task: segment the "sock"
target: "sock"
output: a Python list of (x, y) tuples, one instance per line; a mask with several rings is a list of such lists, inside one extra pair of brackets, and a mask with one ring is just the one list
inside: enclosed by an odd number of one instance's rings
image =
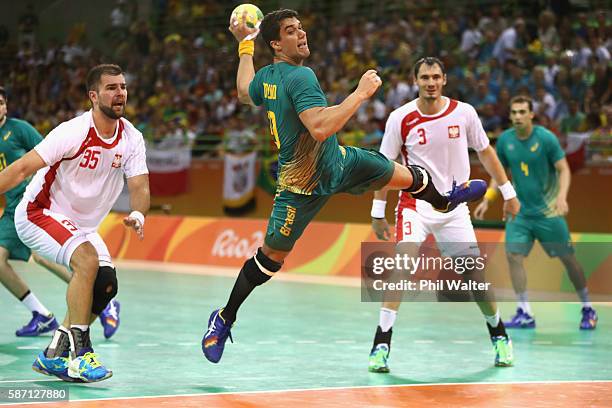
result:
[(486, 321), (488, 325), (489, 325), (492, 327), (497, 327), (500, 321), (500, 314), (498, 309), (495, 314), (491, 316), (484, 315)]
[(373, 352), (377, 345), (382, 344), (387, 344), (389, 348), (389, 353), (391, 346), (392, 328), (385, 332), (384, 333), (379, 325), (377, 328), (371, 352), (372, 350)]
[(589, 288), (585, 287), (584, 288), (578, 291), (577, 292), (578, 295), (582, 303), (583, 307), (588, 307), (588, 308), (592, 307), (592, 305), (589, 298), (588, 289)]
[(397, 316), (397, 311), (391, 309), (385, 308), (381, 308), (379, 316), (379, 326), (383, 332), (388, 332), (393, 326)]
[(250, 294), (256, 286), (248, 280), (241, 270), (235, 282), (227, 304), (222, 311), (222, 317), (227, 323), (235, 322), (237, 310)]
[(269, 258), (263, 253), (262, 248), (259, 248), (255, 256), (245, 262), (237, 278), (231, 293), (227, 304), (221, 313), (221, 317), (228, 323), (233, 323), (236, 319), (236, 315), (239, 308), (256, 286), (258, 286), (268, 281), (274, 273), (278, 272), (282, 268), (282, 263), (277, 262)]
[(487, 322), (487, 326), (489, 333), (491, 337), (497, 337), (502, 336), (508, 338), (503, 322), (502, 322), (500, 318), (498, 325), (497, 326), (493, 326), (488, 323), (490, 322)]
[(47, 358), (53, 358), (63, 356), (67, 356), (70, 350), (70, 344), (68, 330), (64, 326), (60, 326), (55, 332), (51, 342), (47, 348), (44, 353)]
[(524, 312), (530, 315), (532, 315), (532, 311), (530, 305), (528, 301), (528, 296), (526, 291), (524, 292), (516, 294), (518, 298), (517, 307), (521, 308)]
[(39, 301), (35, 295), (28, 290), (24, 296), (19, 300), (32, 312), (36, 311), (44, 316), (50, 316), (51, 312)]
[[(85, 353), (93, 351), (92, 345), (90, 340), (88, 326), (86, 325), (71, 325), (69, 336), (70, 344), (70, 350), (74, 352), (73, 358), (84, 355)], [(86, 330), (81, 329), (85, 327)]]

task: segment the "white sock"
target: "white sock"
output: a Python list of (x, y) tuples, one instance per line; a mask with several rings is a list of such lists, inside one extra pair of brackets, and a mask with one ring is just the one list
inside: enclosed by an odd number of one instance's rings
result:
[(592, 305), (589, 298), (588, 289), (589, 288), (585, 287), (581, 290), (576, 292), (578, 295), (582, 303), (583, 307), (592, 307)]
[(517, 295), (518, 299), (517, 306), (521, 308), (524, 312), (530, 315), (532, 315), (532, 311), (530, 305), (528, 301), (528, 296), (526, 290), (525, 292), (519, 293)]
[(499, 308), (494, 315), (490, 316), (484, 315), (485, 318), (490, 327), (497, 327), (499, 324), (500, 320), (500, 317)]
[(44, 316), (50, 316), (51, 312), (47, 309), (45, 307), (37, 298), (31, 291), (21, 302), (32, 312), (36, 311), (37, 312)]
[(77, 325), (73, 324), (72, 326), (71, 324), (71, 328), (76, 328), (82, 331), (83, 332), (87, 331), (89, 329), (89, 325)]
[(383, 332), (388, 332), (393, 326), (397, 315), (397, 311), (391, 309), (385, 308), (381, 308), (379, 318), (379, 325)]

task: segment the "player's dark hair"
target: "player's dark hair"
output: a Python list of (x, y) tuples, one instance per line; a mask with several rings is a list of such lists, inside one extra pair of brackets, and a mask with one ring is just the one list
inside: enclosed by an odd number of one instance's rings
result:
[(273, 48), (270, 44), (271, 41), (276, 41), (280, 40), (280, 33), (281, 21), (288, 18), (298, 18), (298, 12), (290, 9), (280, 9), (266, 14), (260, 25), (260, 29), (263, 40), (273, 55), (275, 55), (275, 52)]
[(4, 97), (5, 101), (7, 100), (6, 91), (4, 87), (0, 86), (0, 95)]
[(533, 112), (533, 101), (531, 97), (524, 95), (518, 95), (511, 98), (509, 107), (516, 103), (527, 103), (529, 108), (529, 112)]
[(113, 64), (101, 64), (94, 67), (89, 71), (87, 75), (86, 82), (87, 91), (98, 91), (99, 86), (102, 75), (108, 75), (115, 76), (123, 74), (123, 72), (120, 66)]
[(424, 64), (428, 66), (432, 66), (437, 65), (439, 66), (441, 70), (443, 75), (445, 75), (446, 74), (445, 67), (442, 61), (439, 59), (435, 57), (425, 57), (420, 59), (415, 63), (415, 64), (413, 68), (413, 73), (415, 78), (418, 77), (418, 73), (420, 69), (420, 67)]

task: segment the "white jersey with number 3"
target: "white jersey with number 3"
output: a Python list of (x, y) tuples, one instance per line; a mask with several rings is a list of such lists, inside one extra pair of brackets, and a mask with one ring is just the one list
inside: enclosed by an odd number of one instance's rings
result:
[(108, 140), (100, 138), (93, 122), (92, 110), (61, 124), (51, 131), (42, 142), (34, 148), (48, 166), (38, 171), (27, 188), (24, 197), (30, 205), (64, 215), (74, 222), (78, 228), (86, 232), (95, 231), (114, 204), (124, 185), (124, 174), (128, 178), (147, 173), (144, 141), (141, 133), (126, 119), (120, 119), (114, 136)]
[[(380, 152), (393, 161), (401, 156), (403, 164), (418, 165), (428, 170), (438, 191), (442, 193), (450, 191), (454, 180), (459, 184), (468, 180), (470, 176), (470, 168), (468, 147), (480, 152), (489, 146), (489, 140), (474, 108), (469, 104), (443, 97), (445, 104), (441, 111), (434, 115), (425, 115), (418, 110), (416, 99), (393, 111), (388, 118)], [(413, 208), (417, 205), (429, 208), (429, 204), (421, 200), (413, 200), (408, 194), (402, 193), (401, 200), (404, 204)]]

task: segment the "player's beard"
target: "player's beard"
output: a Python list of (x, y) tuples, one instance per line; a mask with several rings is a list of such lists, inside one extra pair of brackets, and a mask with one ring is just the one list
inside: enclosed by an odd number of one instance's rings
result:
[(122, 109), (120, 114), (118, 114), (113, 110), (111, 106), (105, 106), (100, 104), (99, 107), (100, 111), (106, 115), (108, 117), (115, 120), (119, 119), (124, 116), (125, 110), (125, 105), (123, 105)]

